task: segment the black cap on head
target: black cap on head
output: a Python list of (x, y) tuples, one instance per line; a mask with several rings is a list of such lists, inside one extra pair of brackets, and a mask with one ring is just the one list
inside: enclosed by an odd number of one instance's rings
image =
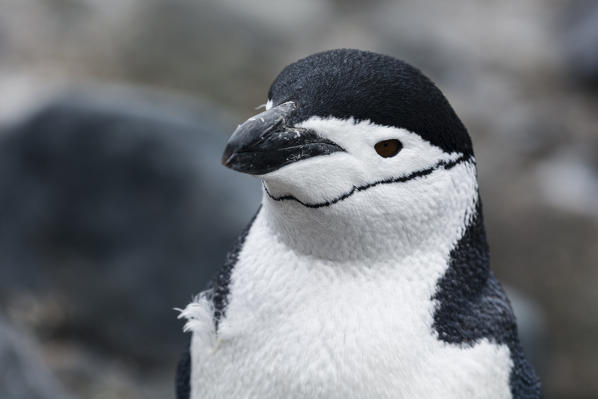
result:
[(473, 155), (471, 140), (465, 128), (446, 99), (437, 87), (417, 69), (406, 63), (389, 56), (354, 49), (339, 49), (314, 54), (287, 66), (274, 81), (269, 91), (268, 97), (275, 106), (292, 100), (298, 108), (289, 122), (296, 123), (303, 121), (312, 116), (346, 118), (352, 117), (356, 120), (369, 120), (377, 124), (404, 128), (419, 135), (426, 140), (448, 152), (458, 152), (468, 155)]

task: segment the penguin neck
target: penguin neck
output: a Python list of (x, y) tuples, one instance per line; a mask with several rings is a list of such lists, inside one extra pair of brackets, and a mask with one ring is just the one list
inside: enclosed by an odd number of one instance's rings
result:
[[(472, 198), (465, 198), (455, 207), (447, 209), (441, 206), (426, 214), (415, 215), (411, 212), (366, 212), (350, 211), (355, 208), (354, 204), (337, 204), (338, 209), (317, 209), (307, 208), (295, 202), (276, 202), (265, 194), (263, 198), (261, 214), (273, 236), (296, 254), (326, 261), (342, 262), (379, 263), (399, 261), (421, 257), (426, 257), (447, 264), (454, 248), (467, 231), (470, 235), (468, 243), (472, 250), (488, 253), (479, 203), (477, 188)], [(470, 226), (476, 224), (476, 228), (471, 231)]]

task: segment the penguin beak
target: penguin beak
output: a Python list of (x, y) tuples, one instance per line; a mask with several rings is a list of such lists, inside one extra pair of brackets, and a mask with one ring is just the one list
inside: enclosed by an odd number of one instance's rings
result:
[(252, 117), (237, 127), (227, 143), (222, 159), (223, 165), (237, 171), (255, 175), (262, 175), (276, 170), (286, 165), (315, 156), (327, 155), (336, 152), (345, 150), (333, 142), (317, 135), (313, 130), (289, 126), (289, 119), (295, 114), (296, 106), (294, 102), (286, 102)]

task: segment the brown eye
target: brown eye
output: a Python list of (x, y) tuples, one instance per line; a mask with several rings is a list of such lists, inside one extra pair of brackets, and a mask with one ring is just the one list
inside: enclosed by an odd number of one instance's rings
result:
[(396, 155), (402, 148), (402, 145), (400, 141), (395, 139), (389, 139), (391, 140), (386, 140), (378, 142), (374, 147), (377, 153), (381, 156), (385, 158), (392, 157)]

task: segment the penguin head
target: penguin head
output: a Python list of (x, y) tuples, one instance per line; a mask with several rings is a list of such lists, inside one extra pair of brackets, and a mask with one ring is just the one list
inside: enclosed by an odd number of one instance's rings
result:
[(260, 176), (263, 181), (266, 195), (270, 200), (310, 209), (336, 207), (377, 203), (374, 209), (394, 212), (387, 205), (388, 200), (411, 215), (426, 198), (433, 203), (420, 205), (440, 207), (452, 198), (450, 191), (461, 184), (462, 177), (449, 173), (455, 166), (467, 163), (469, 171), (467, 179), (475, 181), (472, 144), (467, 131), (439, 89), (417, 69), (392, 57), (359, 50), (341, 49), (314, 54), (287, 66), (274, 81), (269, 91), (266, 111), (251, 118), (237, 128), (229, 140), (223, 156), (223, 165), (238, 171)]

